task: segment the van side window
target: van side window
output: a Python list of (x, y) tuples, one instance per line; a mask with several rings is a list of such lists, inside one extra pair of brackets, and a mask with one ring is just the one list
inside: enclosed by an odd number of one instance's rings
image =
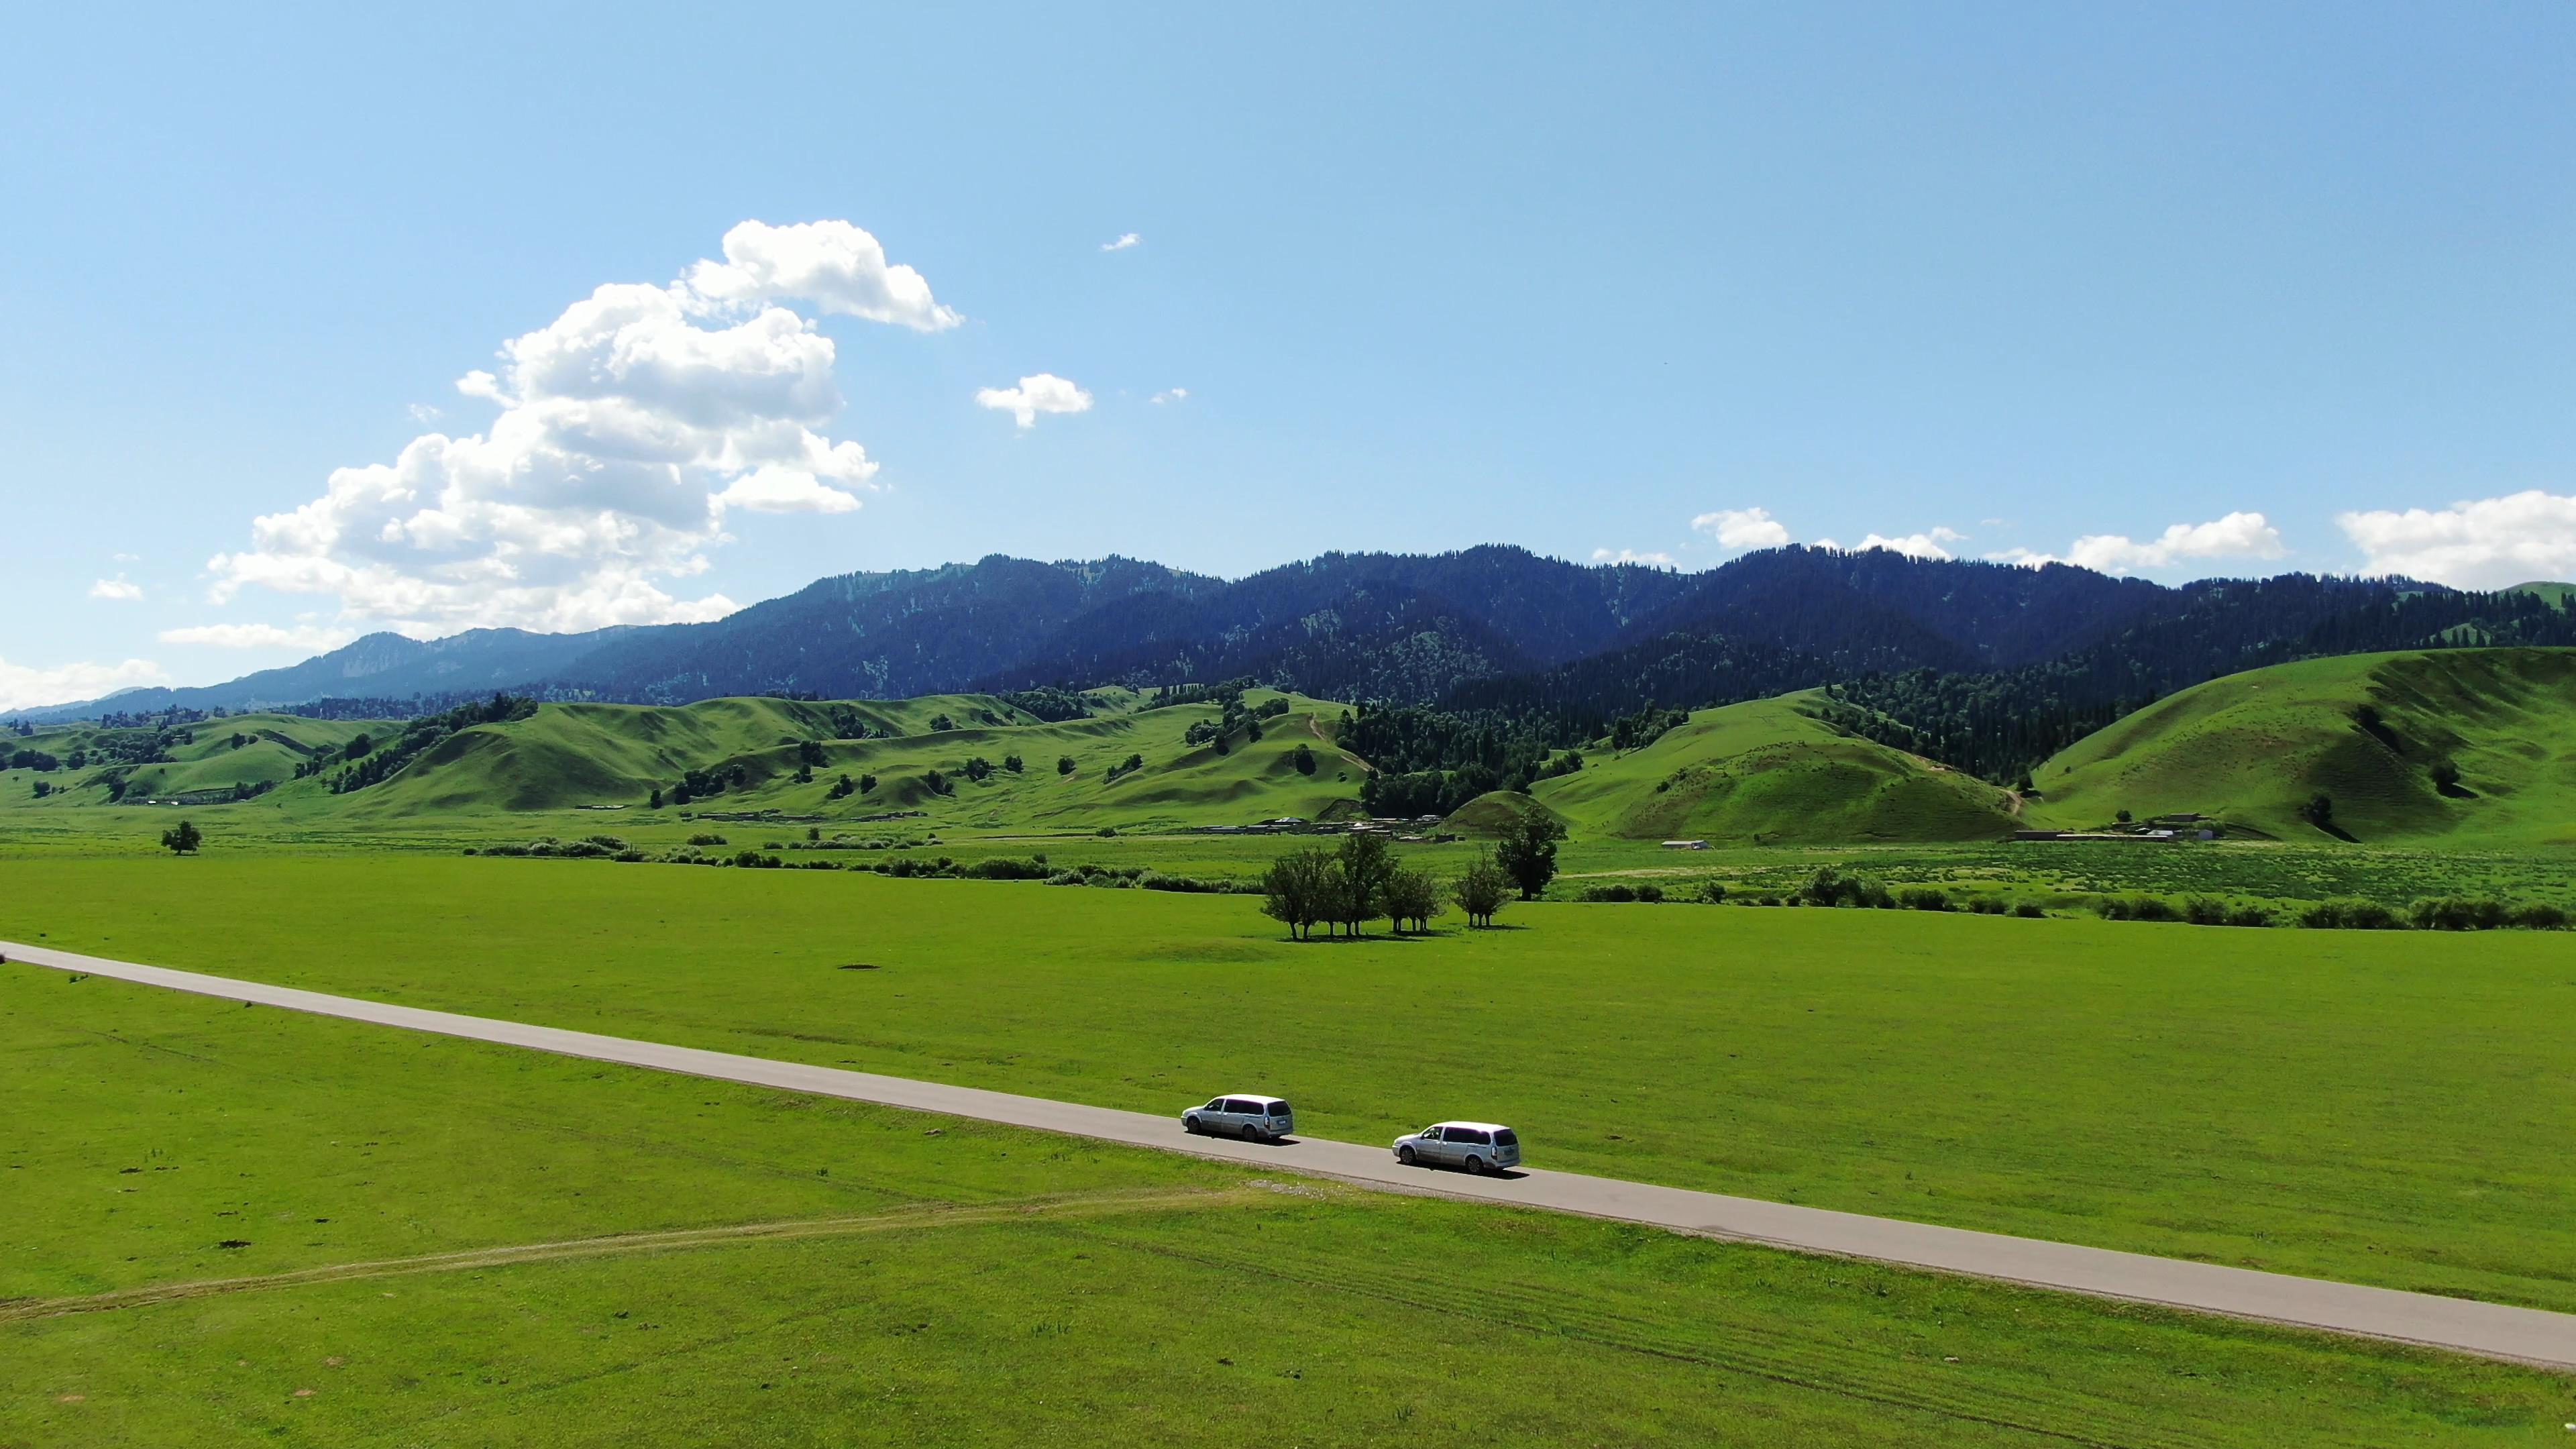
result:
[(1481, 1129), (1452, 1129), (1452, 1140), (1478, 1145), (1489, 1145), (1490, 1141), (1489, 1134)]
[(1226, 1099), (1221, 1098), (1210, 1101), (1203, 1110), (1219, 1112), (1229, 1110), (1229, 1104)]
[(1238, 1114), (1253, 1115), (1260, 1115), (1258, 1104), (1251, 1101), (1239, 1099), (1230, 1099), (1227, 1104), (1227, 1110)]

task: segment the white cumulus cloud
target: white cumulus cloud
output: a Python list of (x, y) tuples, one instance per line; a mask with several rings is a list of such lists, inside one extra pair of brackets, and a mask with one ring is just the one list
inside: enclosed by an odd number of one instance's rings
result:
[(2339, 514), (2336, 523), (2365, 556), (2364, 573), (2376, 575), (2397, 574), (2456, 587), (2490, 589), (2536, 580), (2562, 580), (2576, 573), (2576, 498), (2535, 489), (2495, 498), (2459, 501), (2444, 509), (2356, 511)]
[[(1850, 551), (1859, 552), (1882, 549), (1918, 559), (1947, 560), (1956, 557), (1950, 546), (1967, 540), (1967, 535), (1946, 526), (1936, 526), (1926, 531), (1893, 537), (1871, 532)], [(1818, 540), (1818, 547), (1837, 548), (1831, 540)]]
[(1612, 550), (1605, 547), (1595, 549), (1592, 554), (1594, 563), (1617, 564), (1632, 564), (1666, 568), (1676, 567), (1676, 561), (1670, 554), (1662, 552), (1641, 552), (1629, 549)]
[(251, 547), (210, 561), (216, 603), (249, 586), (337, 597), (343, 622), (372, 622), (424, 637), (495, 624), (551, 631), (718, 618), (738, 607), (720, 593), (677, 598), (664, 585), (706, 571), (705, 549), (722, 541), (728, 511), (849, 513), (879, 468), (858, 444), (822, 433), (841, 409), (833, 342), (782, 299), (931, 331), (955, 322), (912, 268), (887, 265), (875, 238), (843, 221), (776, 227), (748, 221), (725, 236), (725, 262), (699, 262), (680, 283), (603, 285), (546, 326), (505, 343), (497, 370), (472, 370), (457, 390), (500, 409), (481, 434), (423, 433), (391, 461), (336, 469), (312, 502), (254, 520)]
[(955, 326), (963, 320), (957, 312), (936, 302), (926, 279), (910, 265), (889, 265), (883, 247), (872, 234), (846, 221), (831, 220), (778, 226), (747, 220), (728, 231), (722, 241), (725, 261), (700, 261), (691, 271), (686, 284), (698, 297), (720, 304), (806, 300), (822, 310), (934, 332)]
[(91, 598), (128, 601), (141, 599), (144, 595), (141, 587), (128, 581), (124, 573), (120, 571), (114, 579), (97, 579), (87, 592)]
[(1100, 248), (1103, 252), (1112, 252), (1125, 250), (1141, 245), (1141, 236), (1134, 232), (1126, 232), (1113, 240), (1102, 244)]
[(315, 625), (298, 625), (291, 628), (262, 623), (222, 623), (165, 629), (157, 637), (164, 643), (240, 649), (265, 648), (290, 648), (322, 653), (349, 643), (357, 635), (346, 629)]
[(81, 662), (50, 668), (15, 665), (0, 658), (0, 712), (91, 699), (125, 688), (168, 683), (168, 677), (154, 661), (130, 658), (115, 664)]
[(1039, 414), (1072, 414), (1088, 411), (1094, 402), (1091, 394), (1069, 380), (1049, 373), (1021, 377), (1016, 386), (1007, 389), (986, 387), (975, 392), (975, 400), (981, 407), (1011, 412), (1021, 430), (1032, 428)]
[(2038, 567), (2057, 561), (2116, 575), (2140, 569), (2165, 569), (2197, 560), (2279, 558), (2287, 552), (2279, 533), (2260, 512), (2238, 511), (2205, 523), (2172, 525), (2155, 537), (2142, 541), (2118, 534), (2083, 535), (2070, 544), (2063, 555), (2014, 548), (1986, 556), (1991, 560)]
[(1692, 519), (1694, 530), (1710, 534), (1721, 545), (1728, 548), (1753, 548), (1782, 546), (1790, 540), (1788, 530), (1763, 508), (1723, 509), (1700, 514)]

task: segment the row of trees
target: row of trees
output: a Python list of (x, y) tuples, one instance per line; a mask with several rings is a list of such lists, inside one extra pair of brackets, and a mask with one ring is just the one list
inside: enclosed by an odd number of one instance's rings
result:
[(1405, 865), (1382, 833), (1354, 831), (1335, 848), (1318, 845), (1285, 854), (1274, 861), (1262, 881), (1264, 913), (1288, 926), (1294, 939), (1310, 939), (1314, 924), (1357, 938), (1369, 920), (1385, 917), (1396, 934), (1424, 931), (1453, 902), (1475, 927), (1489, 927), (1517, 887), (1523, 900), (1536, 898), (1555, 874), (1555, 844), (1564, 832), (1550, 817), (1531, 811), (1513, 824), (1496, 851), (1485, 852), (1454, 880), (1444, 883), (1429, 872)]

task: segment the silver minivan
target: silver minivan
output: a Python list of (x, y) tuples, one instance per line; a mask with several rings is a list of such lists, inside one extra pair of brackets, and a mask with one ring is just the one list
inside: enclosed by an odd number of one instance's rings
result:
[(1475, 1174), (1519, 1166), (1521, 1159), (1520, 1141), (1513, 1129), (1498, 1124), (1471, 1122), (1442, 1122), (1393, 1142), (1394, 1155), (1403, 1165), (1454, 1166)]
[(1289, 1102), (1267, 1094), (1245, 1093), (1217, 1097), (1202, 1105), (1185, 1110), (1182, 1119), (1186, 1132), (1238, 1137), (1253, 1141), (1274, 1141), (1294, 1131), (1293, 1113)]

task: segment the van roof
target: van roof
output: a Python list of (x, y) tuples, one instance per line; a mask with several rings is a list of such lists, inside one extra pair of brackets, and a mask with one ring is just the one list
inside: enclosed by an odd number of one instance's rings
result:
[(1512, 1130), (1501, 1124), (1472, 1121), (1454, 1120), (1431, 1124), (1440, 1127), (1462, 1127), (1490, 1132)]
[(1233, 1098), (1245, 1098), (1254, 1099), (1266, 1102), (1285, 1100), (1276, 1094), (1256, 1091), (1231, 1091), (1220, 1095)]

